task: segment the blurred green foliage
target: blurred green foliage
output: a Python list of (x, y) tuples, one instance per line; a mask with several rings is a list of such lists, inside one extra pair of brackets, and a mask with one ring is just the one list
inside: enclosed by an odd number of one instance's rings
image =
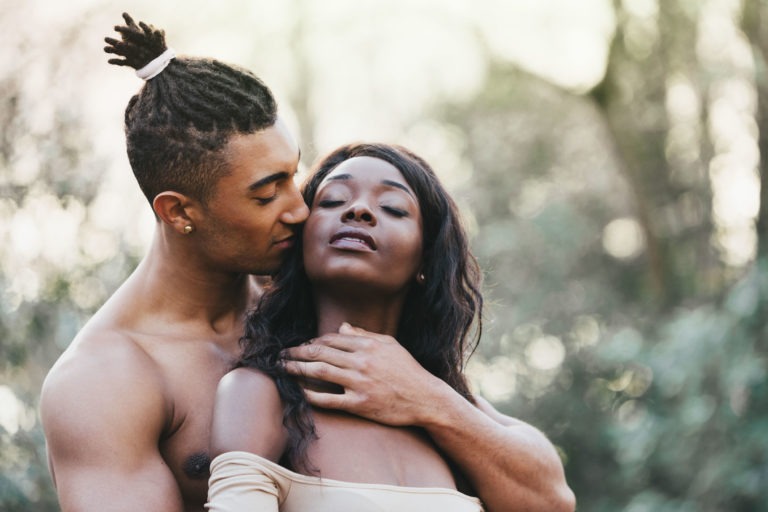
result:
[[(435, 105), (425, 114), (455, 135), (472, 178), (455, 194), (467, 207), (475, 250), (486, 273), (487, 327), (473, 362), (477, 387), (504, 411), (539, 426), (559, 447), (581, 511), (764, 511), (768, 509), (768, 266), (765, 194), (756, 217), (747, 219), (757, 252), (738, 259), (728, 237), (745, 227), (727, 223), (718, 209), (716, 172), (724, 161), (738, 161), (745, 145), (764, 155), (768, 150), (767, 105), (768, 6), (758, 0), (633, 2), (614, 1), (615, 28), (603, 80), (589, 92), (570, 92), (504, 62), (492, 61), (485, 86), (473, 98)], [(40, 385), (47, 369), (85, 321), (136, 264), (140, 252), (123, 237), (113, 238), (117, 248), (109, 258), (95, 258), (82, 229), (72, 240), (81, 258), (66, 266), (41, 253), (22, 261), (9, 243), (0, 247), (0, 399), (6, 398), (0, 420), (0, 510), (57, 511), (36, 410)], [(38, 100), (12, 68), (0, 80), (0, 215), (8, 226), (2, 233), (6, 241), (21, 215), (43, 204), (59, 213), (78, 214), (91, 235), (106, 236), (90, 207), (99, 197), (102, 166), (83, 134), (78, 115), (61, 102), (51, 124), (41, 129), (29, 106)], [(65, 79), (66, 67), (55, 59), (45, 64), (51, 85)], [(75, 26), (70, 32), (51, 36), (63, 49), (79, 43)], [(37, 155), (33, 179), (18, 179), (29, 151)], [(308, 84), (297, 86), (291, 101), (307, 106)], [(766, 164), (745, 159), (768, 184)]]
[[(472, 209), (478, 229), (473, 244), (487, 275), (487, 294), (493, 303), (481, 350), (479, 385), (503, 410), (540, 426), (561, 449), (569, 482), (576, 493), (580, 511), (768, 511), (768, 315), (768, 256), (765, 252), (764, 203), (756, 217), (757, 258), (744, 265), (734, 264), (722, 239), (726, 226), (715, 205), (717, 160), (735, 155), (734, 145), (714, 122), (712, 112), (730, 101), (722, 92), (736, 82), (750, 83), (756, 97), (755, 109), (747, 112), (760, 127), (760, 137), (747, 142), (766, 155), (765, 51), (768, 47), (765, 3), (749, 2), (730, 12), (736, 41), (755, 63), (748, 67), (703, 51), (703, 30), (729, 12), (713, 12), (715, 2), (659, 1), (655, 15), (638, 16), (625, 7), (630, 2), (615, 2), (616, 28), (603, 81), (586, 94), (572, 94), (507, 65), (496, 65), (482, 94), (443, 111), (444, 119), (465, 134), (467, 159), (474, 165)], [(606, 238), (613, 219), (631, 218), (642, 238), (642, 252), (612, 252)], [(671, 97), (686, 89), (691, 103), (683, 116)], [(493, 368), (504, 368), (513, 381), (499, 386)], [(762, 184), (768, 183), (763, 163)]]
[(552, 425), (551, 436), (564, 451), (569, 481), (580, 498), (580, 509), (599, 511), (628, 510), (755, 511), (766, 510), (768, 486), (768, 388), (766, 384), (766, 324), (765, 307), (768, 296), (768, 265), (762, 260), (717, 303), (701, 305), (677, 311), (643, 332), (627, 326), (608, 334), (596, 345), (571, 351), (560, 375), (543, 396), (531, 401), (520, 397), (508, 402), (507, 408), (539, 424)]

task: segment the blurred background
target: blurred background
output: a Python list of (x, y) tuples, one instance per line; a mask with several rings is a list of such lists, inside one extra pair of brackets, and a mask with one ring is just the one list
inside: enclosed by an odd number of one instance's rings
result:
[(213, 57), (250, 68), (270, 85), (301, 142), (305, 169), (320, 154), (351, 140), (379, 140), (407, 145), (432, 163), (461, 206), (486, 278), (486, 330), (469, 368), (476, 389), (505, 412), (537, 425), (558, 446), (581, 511), (768, 511), (768, 185), (768, 166), (760, 162), (768, 147), (768, 2), (759, 0), (309, 0), (208, 2), (0, 0), (0, 511), (57, 511), (37, 409), (41, 379), (81, 326), (138, 263), (154, 230), (154, 219), (131, 174), (125, 154), (121, 113), (141, 82), (130, 70), (107, 65), (102, 43), (124, 11), (164, 29), (178, 53)]

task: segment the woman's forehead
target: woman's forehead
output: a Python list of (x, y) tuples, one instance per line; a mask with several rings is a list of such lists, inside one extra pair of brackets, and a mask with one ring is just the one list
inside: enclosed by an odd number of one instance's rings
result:
[(322, 181), (321, 187), (331, 182), (343, 181), (369, 182), (372, 184), (377, 184), (383, 182), (393, 182), (398, 184), (407, 189), (407, 191), (413, 195), (411, 188), (399, 169), (390, 163), (379, 158), (368, 156), (357, 156), (344, 161), (334, 168)]

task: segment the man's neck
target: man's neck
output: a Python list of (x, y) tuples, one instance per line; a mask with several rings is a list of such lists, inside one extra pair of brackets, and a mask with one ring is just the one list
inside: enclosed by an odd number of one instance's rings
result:
[(241, 328), (244, 314), (254, 303), (261, 291), (255, 279), (249, 275), (229, 272), (216, 272), (206, 269), (195, 263), (195, 259), (177, 255), (156, 235), (148, 252), (126, 284), (132, 292), (142, 294), (142, 309), (151, 316), (161, 315), (164, 321), (176, 325), (190, 323), (200, 324), (207, 323), (213, 332), (226, 332), (234, 328)]

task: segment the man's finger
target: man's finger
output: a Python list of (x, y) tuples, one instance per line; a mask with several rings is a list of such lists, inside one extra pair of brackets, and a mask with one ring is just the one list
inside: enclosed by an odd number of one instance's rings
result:
[(345, 322), (340, 327), (338, 333), (327, 333), (312, 340), (310, 344), (319, 344), (332, 347), (349, 352), (353, 352), (366, 349), (379, 344), (388, 344), (393, 343), (397, 344), (396, 340), (390, 336), (374, 333), (361, 328), (352, 326)]
[(324, 362), (307, 362), (286, 360), (284, 366), (285, 370), (288, 374), (301, 377), (323, 381), (341, 386), (345, 388), (352, 383), (352, 378), (349, 372), (345, 370)]
[(341, 351), (350, 352), (354, 352), (362, 349), (370, 342), (369, 338), (356, 335), (333, 333), (328, 333), (311, 340), (309, 344), (303, 345), (303, 347), (310, 346), (327, 346)]
[(348, 410), (350, 403), (349, 396), (345, 394), (337, 394), (320, 392), (312, 390), (306, 389), (304, 391), (308, 402), (313, 406), (327, 409), (344, 410)]
[(355, 335), (359, 335), (366, 332), (365, 330), (357, 327), (355, 327), (350, 324), (346, 322), (343, 322), (340, 327), (338, 331), (339, 333), (344, 334)]
[(352, 336), (376, 339), (381, 341), (390, 342), (396, 342), (396, 340), (390, 336), (372, 332), (360, 327), (354, 326), (346, 322), (343, 322), (340, 327), (338, 333)]
[(326, 363), (341, 368), (349, 368), (353, 367), (354, 361), (354, 356), (349, 352), (319, 343), (312, 343), (289, 348), (284, 351), (283, 354), (287, 360), (310, 362), (316, 361)]

